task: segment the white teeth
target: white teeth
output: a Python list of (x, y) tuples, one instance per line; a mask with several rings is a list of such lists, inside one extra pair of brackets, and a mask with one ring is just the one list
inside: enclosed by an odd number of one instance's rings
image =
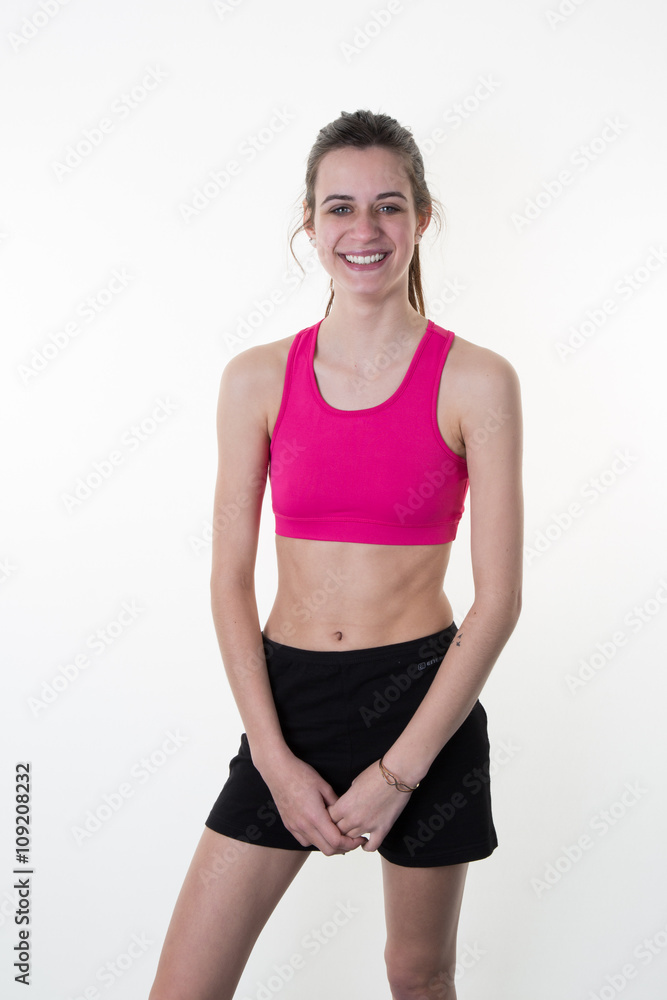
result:
[(371, 256), (367, 256), (345, 255), (345, 259), (356, 264), (368, 264), (380, 261), (387, 255), (384, 253), (378, 253)]

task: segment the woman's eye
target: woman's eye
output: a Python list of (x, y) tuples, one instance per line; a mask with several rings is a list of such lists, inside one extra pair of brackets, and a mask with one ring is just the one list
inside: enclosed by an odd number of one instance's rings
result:
[[(393, 214), (401, 211), (400, 206), (388, 205), (379, 206), (379, 211), (383, 214)], [(337, 206), (331, 209), (331, 214), (348, 214), (351, 210), (350, 206), (342, 205), (341, 206)]]

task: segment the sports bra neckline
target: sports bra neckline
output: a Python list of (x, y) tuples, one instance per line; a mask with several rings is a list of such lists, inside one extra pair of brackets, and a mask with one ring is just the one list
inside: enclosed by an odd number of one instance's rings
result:
[(311, 338), (308, 356), (308, 378), (313, 394), (319, 405), (328, 411), (340, 415), (350, 415), (374, 413), (390, 405), (398, 399), (407, 386), (413, 373), (428, 336), (431, 332), (433, 327), (433, 321), (429, 319), (425, 330), (416, 347), (410, 363), (400, 384), (390, 397), (377, 405), (370, 407), (355, 409), (342, 409), (333, 406), (326, 401), (319, 390), (314, 370), (314, 358), (317, 342), (317, 338), (323, 317), (311, 330)]

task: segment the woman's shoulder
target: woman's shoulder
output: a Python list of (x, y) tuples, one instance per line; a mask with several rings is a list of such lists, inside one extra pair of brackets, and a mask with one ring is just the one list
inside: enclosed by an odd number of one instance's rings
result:
[(520, 408), (521, 387), (516, 370), (505, 356), (496, 351), (461, 337), (453, 330), (454, 335), (443, 371), (443, 387), (442, 400), (443, 412), (455, 415), (455, 423), (462, 427), (471, 423), (476, 426), (478, 421), (492, 408), (516, 411)]
[(234, 355), (224, 367), (221, 378), (222, 390), (230, 405), (237, 413), (254, 414), (268, 430), (271, 437), (281, 402), (289, 349), (297, 333), (277, 340), (248, 347)]
[(225, 373), (234, 380), (256, 388), (269, 385), (278, 377), (284, 377), (290, 347), (298, 333), (273, 341), (247, 347), (232, 357), (225, 366)]
[(512, 382), (519, 379), (515, 368), (505, 356), (487, 347), (477, 344), (462, 337), (453, 330), (454, 335), (448, 356), (446, 366), (450, 380), (462, 381), (469, 388), (472, 383), (487, 384), (491, 381)]
[[(469, 457), (476, 444), (488, 439), (488, 431), (506, 427), (506, 433), (513, 435), (514, 445), (521, 440), (521, 389), (516, 371), (507, 358), (493, 350), (454, 334), (443, 370), (438, 407), (438, 417), (445, 439), (449, 433), (455, 453)], [(475, 468), (475, 480), (478, 481), (479, 463), (475, 462), (469, 469)], [(494, 434), (496, 445), (501, 447), (503, 438)], [(477, 449), (473, 453), (480, 457), (482, 453)]]

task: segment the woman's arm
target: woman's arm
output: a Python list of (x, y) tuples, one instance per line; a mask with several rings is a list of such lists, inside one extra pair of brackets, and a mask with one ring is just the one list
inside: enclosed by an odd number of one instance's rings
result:
[(222, 373), (217, 410), (218, 466), (214, 500), (211, 583), (212, 615), (225, 670), (250, 743), (258, 757), (280, 753), (285, 747), (268, 680), (255, 593), (255, 568), (261, 511), (269, 459), (269, 441), (264, 410), (265, 395), (261, 353), (252, 347), (231, 359)]
[(521, 609), (523, 555), (522, 420), (519, 380), (513, 367), (503, 357), (485, 349), (473, 378), (467, 380), (466, 399), (460, 426), (465, 445), (470, 485), (471, 553), (475, 598), (444, 658), (427, 693), (410, 722), (384, 757), (387, 767), (412, 786), (424, 777), (435, 757), (471, 711), (493, 667), (517, 623)]
[[(426, 774), (433, 760), (470, 713), (493, 667), (514, 628), (520, 614), (523, 558), (522, 429), (520, 389), (515, 369), (497, 353), (481, 348), (473, 370), (463, 386), (460, 427), (465, 446), (470, 484), (471, 549), (475, 594), (473, 603), (449, 647), (429, 689), (407, 726), (383, 756), (386, 767), (403, 782), (414, 787)], [(371, 836), (364, 850), (375, 850), (409, 799), (409, 794), (397, 791), (385, 782), (376, 763), (362, 772), (329, 812), (342, 831), (370, 831)]]
[(269, 460), (269, 441), (266, 404), (276, 372), (264, 346), (248, 349), (229, 361), (222, 374), (217, 412), (218, 466), (213, 515), (211, 594), (212, 615), (227, 678), (244, 726), (254, 763), (270, 789), (283, 822), (304, 847), (314, 843), (325, 855), (350, 850), (363, 844), (363, 839), (343, 836), (330, 819), (326, 808), (338, 799), (331, 787), (310, 765), (295, 756), (284, 741), (269, 680), (255, 594), (255, 568), (261, 512)]

